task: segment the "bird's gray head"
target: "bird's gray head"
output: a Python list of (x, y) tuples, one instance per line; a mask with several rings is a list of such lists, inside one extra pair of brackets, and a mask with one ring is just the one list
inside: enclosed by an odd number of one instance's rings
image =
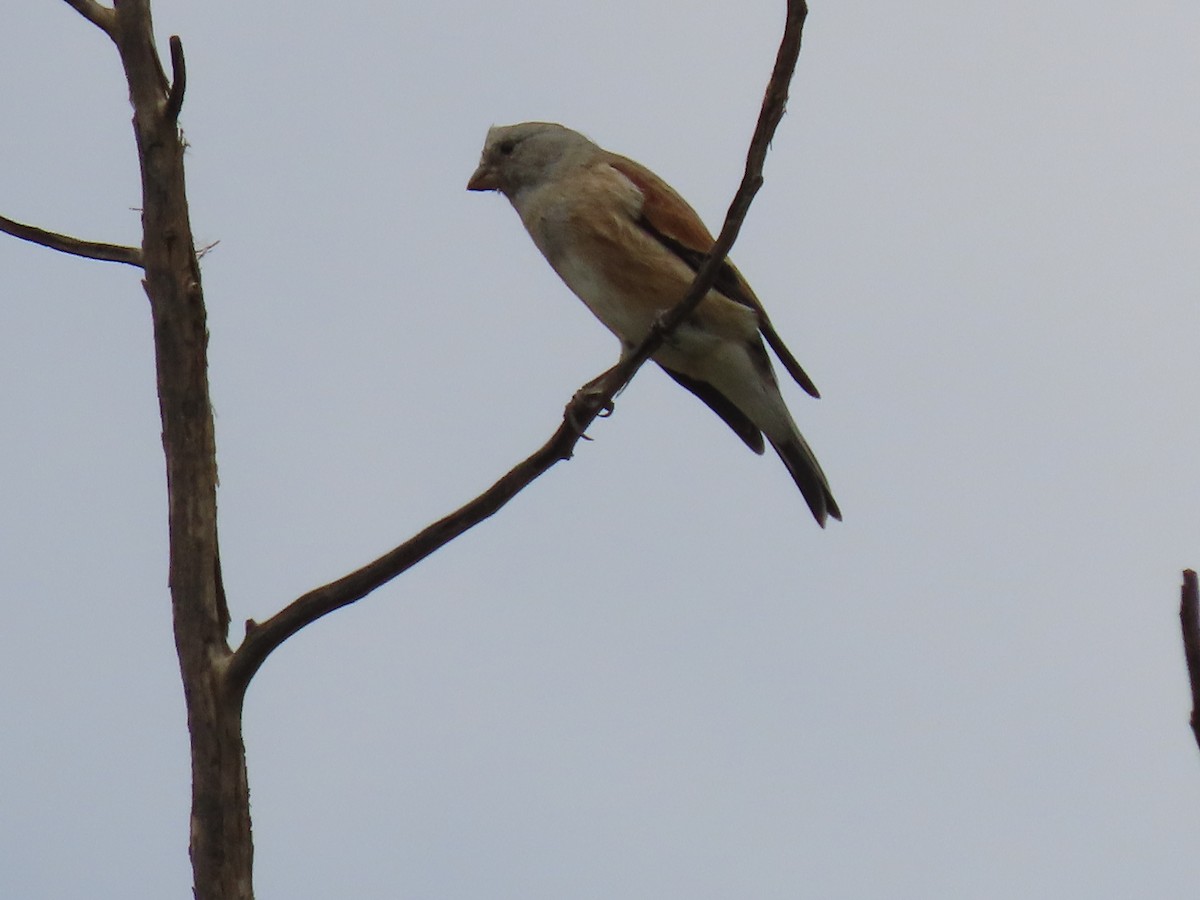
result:
[(565, 167), (578, 163), (599, 148), (582, 135), (555, 123), (527, 122), (508, 126), (494, 126), (489, 130), (479, 165), (467, 184), (469, 190), (497, 190), (511, 199), (519, 192), (542, 183)]

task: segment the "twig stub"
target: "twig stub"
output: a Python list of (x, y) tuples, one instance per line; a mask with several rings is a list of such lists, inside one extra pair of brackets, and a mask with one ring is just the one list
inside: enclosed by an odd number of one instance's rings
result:
[(178, 35), (171, 35), (169, 41), (172, 69), (172, 81), (164, 113), (168, 121), (176, 122), (180, 113), (186, 88), (186, 65), (181, 40)]

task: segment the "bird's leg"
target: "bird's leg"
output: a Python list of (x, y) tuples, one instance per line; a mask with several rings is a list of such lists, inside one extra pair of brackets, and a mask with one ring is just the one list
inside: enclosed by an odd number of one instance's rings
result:
[[(575, 397), (585, 394), (590, 395), (597, 395), (603, 392), (603, 386), (605, 381), (613, 374), (620, 364), (619, 363), (592, 379), (582, 386), (577, 392)], [(611, 404), (606, 404), (605, 411), (611, 413), (612, 408)]]

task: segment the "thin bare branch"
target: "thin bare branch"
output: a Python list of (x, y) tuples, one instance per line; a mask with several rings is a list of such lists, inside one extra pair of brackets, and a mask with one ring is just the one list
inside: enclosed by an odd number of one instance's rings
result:
[(240, 699), (267, 656), (288, 638), (321, 617), (358, 600), (394, 578), (502, 508), (513, 497), (560, 460), (569, 459), (587, 427), (604, 411), (611, 409), (613, 398), (710, 290), (762, 182), (762, 168), (771, 139), (785, 110), (789, 84), (796, 64), (807, 7), (804, 0), (789, 0), (784, 34), (749, 151), (744, 176), (730, 206), (723, 229), (683, 299), (661, 318), (636, 350), (573, 397), (555, 434), (543, 446), (476, 498), (371, 563), (337, 580), (305, 594), (263, 623), (247, 622), (246, 638), (230, 660), (226, 675), (227, 696)]
[(661, 345), (664, 339), (693, 312), (715, 282), (716, 276), (738, 235), (754, 197), (763, 183), (763, 168), (770, 143), (785, 112), (789, 87), (799, 54), (804, 23), (808, 10), (805, 0), (789, 0), (784, 32), (773, 72), (766, 90), (759, 118), (749, 147), (744, 174), (740, 185), (731, 202), (723, 228), (684, 298), (661, 319), (639, 346), (604, 377), (608, 383), (601, 399), (606, 406), (631, 379), (636, 371)]
[(164, 115), (169, 122), (176, 122), (180, 113), (186, 88), (186, 66), (181, 39), (176, 35), (172, 35), (169, 40), (172, 69), (172, 80)]
[(1191, 728), (1200, 747), (1200, 583), (1194, 570), (1188, 569), (1183, 571), (1180, 614), (1183, 642), (1193, 701), (1193, 707), (1190, 718)]
[(110, 38), (114, 38), (115, 18), (115, 13), (114, 9), (101, 5), (93, 0), (64, 0), (75, 10), (106, 33)]
[(577, 406), (578, 395), (569, 406), (563, 422), (548, 442), (501, 478), (487, 490), (454, 512), (429, 526), (401, 545), (370, 563), (338, 580), (305, 594), (263, 623), (247, 622), (245, 639), (232, 658), (226, 676), (228, 696), (236, 697), (244, 692), (250, 680), (271, 652), (295, 633), (323, 616), (358, 600), (394, 578), (502, 508), (510, 499), (559, 461), (570, 457), (584, 427), (593, 420), (598, 410), (585, 402), (577, 419), (569, 412)]
[(122, 263), (138, 267), (143, 265), (141, 249), (129, 246), (87, 241), (34, 227), (0, 216), (0, 231), (29, 242), (72, 255), (93, 259)]

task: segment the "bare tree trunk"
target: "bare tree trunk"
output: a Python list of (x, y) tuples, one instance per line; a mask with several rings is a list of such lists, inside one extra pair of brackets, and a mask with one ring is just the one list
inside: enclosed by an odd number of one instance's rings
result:
[(117, 8), (115, 37), (130, 88), (142, 182), (144, 284), (152, 312), (159, 398), (167, 472), (170, 550), (169, 573), (175, 639), (185, 693), (192, 760), (192, 797), (190, 848), (196, 897), (200, 900), (250, 900), (252, 896), (252, 843), (240, 697), (232, 700), (224, 689), (223, 675), (231, 653), (227, 640), (229, 615), (221, 579), (217, 536), (215, 435), (208, 385), (206, 312), (189, 217), (184, 170), (184, 144), (177, 122), (186, 77), (180, 41), (172, 38), (173, 81), (168, 86), (153, 40), (148, 0), (122, 0)]
[(177, 125), (186, 86), (185, 60), (179, 37), (170, 38), (172, 78), (168, 80), (154, 42), (149, 0), (118, 0), (112, 9), (92, 0), (65, 1), (115, 42), (129, 87), (142, 188), (142, 246), (138, 248), (83, 240), (0, 218), (0, 231), (67, 253), (141, 267), (151, 311), (168, 494), (169, 576), (175, 641), (184, 691), (192, 762), (192, 798), (189, 839), (196, 900), (253, 900), (253, 850), (241, 715), (245, 682), (230, 690), (228, 672), (233, 655), (228, 642), (229, 614), (221, 578), (217, 533), (215, 436), (208, 381), (206, 311), (190, 222), (183, 161), (186, 144)]

